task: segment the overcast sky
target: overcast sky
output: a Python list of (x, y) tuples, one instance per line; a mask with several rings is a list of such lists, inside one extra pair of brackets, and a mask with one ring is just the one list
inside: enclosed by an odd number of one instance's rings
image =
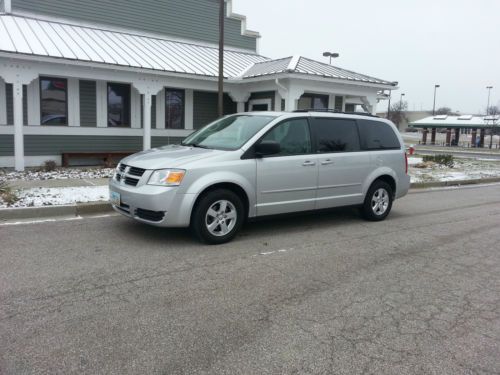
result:
[[(485, 110), (487, 99), (486, 86), (493, 85), (491, 103), (500, 105), (500, 0), (366, 0), (348, 1), (326, 0), (233, 0), (233, 11), (247, 16), (248, 29), (261, 32), (260, 54), (274, 58), (297, 54), (327, 62), (322, 53), (327, 50), (340, 53), (340, 57), (334, 61), (334, 65), (388, 80), (399, 82), (400, 89), (392, 94), (399, 99), (401, 91), (405, 93), (410, 110), (432, 109), (433, 92), (434, 84), (439, 84), (436, 107), (447, 106), (466, 114)], [(379, 110), (383, 110), (386, 104), (380, 104)]]

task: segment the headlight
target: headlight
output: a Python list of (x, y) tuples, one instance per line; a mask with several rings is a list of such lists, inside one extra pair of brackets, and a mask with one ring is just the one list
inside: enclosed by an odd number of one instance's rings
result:
[(165, 169), (161, 170), (155, 170), (149, 179), (148, 183), (149, 185), (168, 186), (179, 186), (183, 179), (186, 171), (179, 169)]

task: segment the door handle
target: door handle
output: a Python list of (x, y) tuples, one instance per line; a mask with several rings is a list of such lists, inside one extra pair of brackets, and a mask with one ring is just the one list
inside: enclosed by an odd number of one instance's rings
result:
[(317, 164), (313, 161), (306, 161), (301, 165), (306, 166), (313, 166)]
[(327, 165), (334, 164), (334, 161), (329, 159), (327, 159), (323, 161), (322, 160), (321, 165)]

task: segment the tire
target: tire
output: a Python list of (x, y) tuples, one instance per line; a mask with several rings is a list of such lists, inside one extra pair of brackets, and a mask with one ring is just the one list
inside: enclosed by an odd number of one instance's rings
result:
[(369, 221), (382, 221), (388, 216), (391, 210), (392, 206), (394, 193), (390, 185), (384, 181), (380, 180), (376, 180), (370, 187), (367, 193), (362, 207), (361, 208), (361, 213), (364, 218)]
[(197, 203), (193, 211), (191, 219), (191, 229), (195, 235), (201, 242), (209, 244), (221, 244), (231, 241), (236, 235), (243, 225), (245, 211), (243, 203), (240, 197), (232, 191), (223, 189), (219, 189), (204, 193)]

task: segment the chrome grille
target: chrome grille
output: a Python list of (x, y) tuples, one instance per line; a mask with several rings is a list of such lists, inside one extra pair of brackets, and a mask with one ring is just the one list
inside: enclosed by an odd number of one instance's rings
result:
[(116, 181), (130, 186), (137, 186), (139, 182), (141, 177), (142, 177), (146, 170), (141, 168), (129, 166), (125, 164), (120, 164), (117, 172), (115, 176)]
[(145, 169), (134, 167), (129, 167), (129, 169), (128, 174), (131, 175), (140, 177), (144, 174), (145, 170)]

